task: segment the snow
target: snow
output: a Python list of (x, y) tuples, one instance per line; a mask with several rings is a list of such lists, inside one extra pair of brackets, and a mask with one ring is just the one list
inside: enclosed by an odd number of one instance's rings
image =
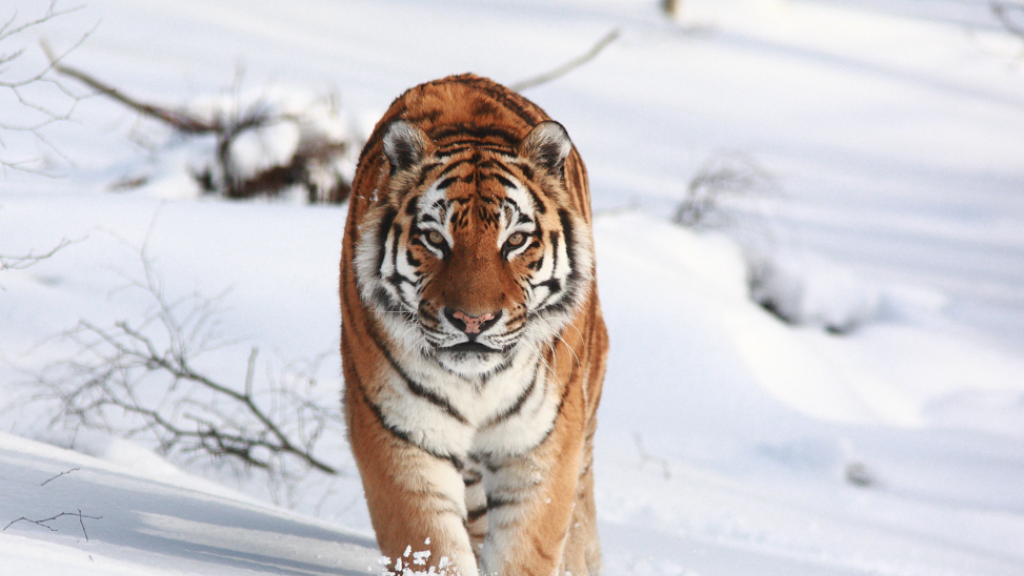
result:
[[(146, 101), (216, 111), (263, 98), (290, 113), (309, 112), (308, 121), (267, 126), (231, 151), (238, 164), (254, 172), (293, 152), (306, 135), (365, 137), (390, 100), (419, 81), (470, 70), (510, 83), (545, 71), (582, 52), (616, 26), (623, 35), (588, 65), (525, 93), (566, 126), (591, 171), (600, 294), (612, 342), (597, 439), (597, 507), (608, 575), (1018, 575), (1024, 572), (1024, 367), (1024, 71), (1018, 58), (1024, 44), (1001, 29), (983, 0), (691, 0), (675, 23), (662, 18), (654, 1), (400, 1), (98, 0), (37, 30), (60, 51), (97, 27), (67, 61)], [(339, 387), (337, 268), (345, 207), (308, 207), (285, 201), (226, 202), (203, 197), (189, 174), (212, 142), (184, 142), (99, 96), (75, 103), (71, 120), (45, 126), (46, 144), (5, 131), (3, 158), (38, 158), (48, 176), (8, 169), (0, 182), (0, 257), (45, 253), (66, 238), (70, 244), (31, 268), (0, 270), (0, 529), (0, 574), (361, 574), (381, 571), (358, 478), (340, 428), (330, 429), (319, 449), (342, 475), (309, 474), (287, 481), (200, 458), (159, 457), (146, 437), (122, 438), (55, 420), (55, 403), (37, 400), (32, 375), (75, 352), (60, 334), (85, 319), (99, 326), (141, 321), (155, 304), (138, 286), (145, 254), (165, 296), (174, 301), (196, 294), (215, 301), (217, 346), (197, 366), (222, 381), (241, 382), (252, 347), (259, 347), (259, 385), (321, 357), (313, 394), (336, 406)], [(698, 233), (669, 223), (691, 177), (713, 158), (733, 152), (771, 176), (775, 190), (753, 190), (722, 203), (734, 224)], [(760, 277), (759, 295), (791, 321), (783, 322), (749, 298), (750, 270)], [(144, 173), (152, 179), (140, 190), (111, 192), (111, 183)], [(19, 117), (19, 103), (3, 94), (0, 122)], [(23, 41), (27, 68), (41, 60), (34, 36)], [(69, 104), (61, 92), (31, 93), (56, 109)], [(15, 2), (26, 19), (46, 8), (29, 0)]]

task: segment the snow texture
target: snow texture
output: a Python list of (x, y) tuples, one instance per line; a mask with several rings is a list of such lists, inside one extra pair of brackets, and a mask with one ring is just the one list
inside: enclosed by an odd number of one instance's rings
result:
[[(309, 130), (364, 137), (394, 97), (419, 82), (468, 70), (511, 84), (581, 54), (613, 27), (623, 35), (586, 66), (524, 93), (565, 126), (590, 169), (599, 287), (612, 344), (596, 442), (597, 504), (607, 575), (1018, 576), (1024, 572), (1024, 381), (1024, 84), (1020, 40), (999, 27), (984, 0), (690, 0), (672, 22), (649, 0), (405, 1), (97, 0), (39, 30), (58, 51), (97, 27), (67, 61), (145, 100), (223, 111), (239, 99), (217, 100), (243, 63), (240, 94), (283, 94), (272, 101), (314, 119), (270, 126), (239, 141), (231, 157), (252, 171), (295, 150)], [(219, 380), (241, 383), (252, 346), (261, 349), (260, 373), (323, 356), (316, 389), (322, 402), (336, 405), (339, 391), (337, 272), (345, 208), (204, 200), (189, 173), (206, 142), (174, 143), (164, 130), (100, 96), (78, 101), (71, 121), (48, 124), (42, 132), (55, 149), (2, 133), (12, 158), (35, 157), (60, 179), (9, 169), (0, 181), (0, 257), (40, 254), (68, 239), (72, 243), (29, 268), (0, 270), (0, 529), (0, 574), (361, 574), (382, 572), (358, 477), (340, 429), (322, 439), (322, 455), (344, 471), (337, 478), (314, 473), (282, 483), (213, 460), (159, 457), (145, 440), (116, 438), (53, 419), (55, 405), (32, 400), (31, 375), (74, 353), (57, 335), (85, 319), (101, 326), (143, 318), (153, 305), (144, 292), (124, 287), (138, 276), (143, 246), (169, 299), (199, 293), (218, 300), (217, 330), (225, 343), (198, 366)], [(740, 152), (772, 177), (778, 193), (761, 197), (756, 190), (721, 204), (742, 226), (700, 233), (669, 223), (694, 174), (723, 151)], [(41, 14), (40, 2), (17, 0), (0, 6), (0, 19)], [(335, 92), (345, 103), (336, 123), (307, 95)], [(110, 192), (110, 183), (145, 173), (153, 176), (143, 190)], [(753, 293), (791, 321), (784, 322), (751, 299)], [(59, 93), (25, 93), (57, 106)], [(4, 98), (2, 119), (18, 105)], [(30, 38), (25, 58), (39, 58)]]

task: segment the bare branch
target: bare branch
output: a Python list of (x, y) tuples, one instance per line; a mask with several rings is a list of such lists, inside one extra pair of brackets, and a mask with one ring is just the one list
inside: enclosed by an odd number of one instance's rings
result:
[(276, 380), (271, 377), (264, 387), (255, 385), (258, 348), (251, 348), (244, 377), (233, 385), (203, 373), (193, 364), (217, 343), (211, 332), (212, 303), (198, 295), (170, 302), (161, 290), (162, 282), (146, 258), (143, 248), (144, 278), (131, 284), (147, 292), (156, 305), (141, 322), (118, 321), (107, 329), (85, 319), (63, 335), (78, 350), (74, 356), (49, 366), (33, 378), (43, 392), (37, 399), (58, 399), (61, 407), (53, 419), (131, 437), (141, 436), (153, 440), (161, 453), (201, 454), (230, 459), (284, 478), (290, 474), (292, 461), (327, 474), (341, 474), (341, 469), (316, 455), (316, 443), (329, 427), (341, 427), (338, 409), (321, 405), (309, 394), (319, 363), (315, 360), (306, 371), (287, 366)]
[(144, 103), (126, 95), (110, 85), (84, 72), (60, 62), (59, 58), (53, 55), (48, 46), (44, 44), (44, 49), (51, 61), (51, 66), (55, 71), (78, 80), (102, 94), (111, 98), (143, 114), (160, 120), (183, 132), (194, 134), (213, 133), (222, 128), (216, 122), (212, 123), (194, 117), (183, 111), (174, 110), (154, 104)]
[[(0, 89), (9, 91), (22, 107), (9, 112), (15, 120), (0, 121), (0, 132), (26, 133), (69, 163), (69, 159), (44, 137), (41, 130), (51, 124), (69, 118), (80, 98), (69, 91), (57, 81), (47, 77), (57, 62), (76, 49), (88, 38), (95, 29), (86, 32), (71, 46), (58, 55), (47, 52), (50, 63), (32, 71), (16, 72), (12, 65), (27, 54), (26, 46), (9, 45), (20, 40), (19, 35), (33, 28), (39, 27), (54, 19), (80, 10), (82, 6), (63, 9), (59, 8), (57, 0), (51, 0), (45, 13), (38, 17), (19, 24), (19, 15), (16, 11), (0, 27)], [(62, 113), (51, 106), (41, 105), (26, 95), (23, 91), (42, 84), (51, 84), (63, 96), (70, 99), (70, 103)], [(39, 158), (0, 157), (0, 166), (6, 174), (7, 168), (28, 172), (45, 173), (36, 167)], [(0, 144), (6, 146), (1, 139)]]
[(551, 81), (556, 79), (579, 67), (593, 59), (606, 47), (618, 38), (621, 34), (620, 30), (617, 28), (612, 30), (599, 40), (592, 48), (582, 55), (548, 72), (510, 84), (509, 88), (515, 91), (520, 92)]
[(12, 269), (15, 270), (21, 270), (27, 268), (53, 256), (58, 251), (73, 243), (70, 239), (63, 238), (55, 247), (44, 253), (40, 254), (36, 254), (32, 251), (25, 255), (21, 256), (10, 256), (0, 255), (0, 271)]
[(268, 167), (254, 174), (247, 173), (238, 166), (232, 153), (234, 144), (242, 135), (284, 122), (302, 125), (302, 116), (275, 111), (263, 98), (242, 107), (239, 93), (240, 79), (237, 77), (231, 92), (236, 105), (232, 108), (216, 111), (211, 118), (202, 117), (185, 109), (141, 101), (83, 71), (59, 62), (49, 51), (54, 71), (84, 83), (101, 95), (106, 96), (145, 116), (162, 122), (186, 136), (214, 135), (217, 139), (215, 166), (193, 175), (205, 190), (219, 192), (229, 198), (247, 198), (263, 194), (274, 195), (291, 186), (298, 185), (306, 188), (310, 203), (342, 203), (348, 198), (351, 184), (348, 178), (328, 169), (334, 161), (350, 150), (358, 148), (354, 143), (324, 135), (314, 135), (315, 130), (302, 131), (310, 133), (299, 144), (291, 158), (283, 163)]
[(17, 20), (18, 13), (14, 12), (11, 17), (0, 29), (0, 42), (25, 30), (42, 24), (57, 17), (77, 11), (82, 9), (85, 6), (78, 6), (71, 8), (60, 10), (55, 9), (59, 0), (51, 0), (48, 8), (45, 14), (37, 19), (26, 22), (12, 28)]
[(81, 469), (76, 467), (60, 473), (46, 480), (40, 484), (41, 487), (44, 486), (50, 482), (59, 478), (63, 476), (80, 470)]
[(84, 522), (85, 518), (96, 520), (102, 519), (102, 516), (94, 516), (84, 515), (79, 508), (76, 512), (62, 512), (49, 518), (38, 520), (33, 520), (23, 516), (10, 522), (1, 531), (5, 531), (13, 525), (19, 522), (28, 522), (45, 528), (53, 532), (57, 532), (58, 530), (47, 524), (65, 516), (75, 516), (79, 519), (79, 523), (87, 542), (89, 539)]

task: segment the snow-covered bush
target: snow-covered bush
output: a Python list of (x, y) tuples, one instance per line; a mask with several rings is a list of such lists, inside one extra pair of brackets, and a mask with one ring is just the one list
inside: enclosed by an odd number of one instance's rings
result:
[(211, 126), (221, 127), (216, 131), (216, 148), (213, 153), (200, 154), (187, 159), (189, 171), (201, 184), (205, 192), (219, 193), (230, 198), (285, 194), (295, 190), (311, 203), (339, 203), (347, 200), (361, 142), (353, 136), (336, 98), (319, 98), (300, 89), (280, 87), (264, 92), (199, 98), (184, 106), (185, 113)]
[(846, 333), (874, 317), (879, 309), (879, 296), (876, 290), (859, 279), (853, 271), (823, 257), (806, 251), (796, 252), (778, 250), (757, 260), (749, 257), (749, 284), (752, 298), (764, 307), (788, 323), (821, 327), (833, 333)]
[(79, 81), (150, 119), (154, 119), (171, 128), (171, 134), (148, 146), (155, 153), (152, 162), (146, 168), (129, 167), (121, 179), (110, 186), (117, 190), (145, 188), (150, 194), (162, 197), (187, 197), (210, 192), (234, 199), (261, 196), (298, 195), (310, 203), (342, 203), (348, 198), (362, 141), (353, 135), (336, 97), (317, 97), (301, 89), (280, 87), (255, 92), (234, 90), (226, 94), (199, 97), (179, 107), (142, 102), (82, 71), (56, 61), (51, 64), (54, 70)]
[(749, 156), (737, 153), (721, 153), (713, 156), (699, 168), (688, 184), (686, 192), (673, 217), (674, 223), (699, 231), (715, 230), (727, 234), (740, 245), (747, 264), (748, 289), (752, 299), (787, 323), (820, 327), (834, 333), (846, 333), (876, 315), (880, 299), (874, 289), (862, 283), (851, 270), (807, 251), (781, 246), (772, 238), (769, 215), (763, 209), (763, 203), (776, 193), (777, 187), (774, 177)]

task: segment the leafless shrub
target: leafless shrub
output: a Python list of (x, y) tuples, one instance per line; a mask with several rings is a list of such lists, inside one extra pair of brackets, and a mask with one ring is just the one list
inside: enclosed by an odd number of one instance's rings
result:
[[(192, 175), (205, 191), (233, 199), (239, 199), (257, 196), (275, 196), (294, 186), (304, 188), (309, 203), (341, 203), (347, 200), (351, 190), (351, 177), (339, 164), (346, 154), (358, 149), (359, 145), (347, 137), (325, 130), (312, 115), (283, 109), (266, 99), (245, 103), (238, 95), (237, 85), (232, 91), (233, 98), (228, 104), (202, 113), (186, 108), (143, 102), (83, 71), (54, 60), (53, 67), (56, 72), (80, 81), (98, 93), (170, 127), (183, 137), (212, 136), (216, 139), (214, 158)], [(245, 138), (267, 139), (267, 131), (284, 126), (298, 131), (297, 143), (287, 158), (276, 160), (267, 165), (254, 165), (240, 161), (236, 152), (239, 142)], [(146, 183), (146, 178), (135, 178), (115, 183), (114, 188), (125, 189)], [(319, 105), (336, 115), (338, 106), (336, 97), (323, 100)]]
[[(35, 18), (23, 19), (16, 10), (0, 23), (0, 103), (0, 109), (6, 108), (0, 118), (0, 168), (37, 172), (41, 172), (39, 158), (16, 150), (11, 154), (10, 136), (17, 134), (26, 135), (59, 156), (63, 156), (44, 134), (43, 129), (56, 122), (68, 119), (81, 98), (49, 75), (64, 57), (80, 45), (89, 36), (89, 32), (82, 35), (77, 42), (59, 53), (51, 54), (49, 63), (33, 61), (28, 46), (30, 33), (41, 28), (54, 19), (79, 10), (81, 6), (69, 8), (58, 7), (58, 0), (51, 0), (43, 14)], [(42, 104), (38, 93), (42, 87), (48, 88), (49, 104)], [(11, 105), (3, 106), (4, 101)]]
[(144, 277), (129, 287), (144, 291), (154, 302), (149, 314), (139, 322), (119, 321), (106, 328), (85, 320), (60, 336), (75, 352), (73, 356), (46, 366), (33, 380), (40, 391), (35, 400), (59, 402), (51, 425), (93, 429), (149, 443), (160, 453), (192, 459), (207, 457), (240, 465), (240, 470), (263, 469), (274, 482), (296, 478), (310, 469), (331, 475), (342, 473), (338, 465), (321, 458), (316, 450), (318, 441), (330, 430), (341, 430), (340, 412), (333, 405), (325, 406), (316, 398), (317, 372), (323, 357), (282, 367), (275, 375), (269, 362), (265, 376), (258, 375), (258, 351), (252, 348), (247, 361), (233, 381), (220, 381), (203, 372), (198, 366), (204, 355), (230, 344), (219, 337), (215, 301), (196, 294), (174, 300), (166, 298), (160, 281), (143, 249), (142, 256)]
[(689, 181), (684, 198), (677, 207), (673, 220), (676, 224), (695, 229), (716, 229), (725, 228), (735, 224), (735, 212), (730, 211), (729, 203), (739, 197), (747, 196), (755, 192), (764, 192), (774, 190), (775, 181), (772, 175), (761, 167), (748, 155), (732, 152), (717, 153), (703, 164)]

